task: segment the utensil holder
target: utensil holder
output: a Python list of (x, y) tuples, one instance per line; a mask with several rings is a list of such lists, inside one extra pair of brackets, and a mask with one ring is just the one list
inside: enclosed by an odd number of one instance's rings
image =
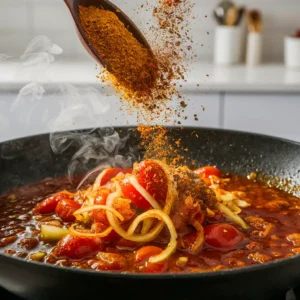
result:
[(218, 65), (227, 65), (236, 64), (241, 61), (242, 53), (242, 31), (241, 27), (237, 26), (217, 26), (215, 30), (214, 58), (214, 63)]
[(246, 64), (249, 66), (253, 66), (258, 65), (261, 63), (262, 57), (262, 34), (257, 32), (251, 32), (248, 34), (247, 41), (246, 60)]
[(287, 68), (294, 69), (299, 69), (300, 71), (300, 38), (293, 37), (291, 36), (286, 36), (284, 42), (284, 55), (285, 65)]

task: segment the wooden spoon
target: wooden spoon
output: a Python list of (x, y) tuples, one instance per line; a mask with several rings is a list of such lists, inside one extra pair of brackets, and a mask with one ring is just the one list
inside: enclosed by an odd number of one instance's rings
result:
[(237, 6), (234, 5), (227, 10), (225, 18), (226, 18), (226, 22), (225, 20), (227, 26), (235, 26), (238, 19), (239, 14), (239, 10)]
[(262, 15), (260, 11), (256, 9), (255, 9), (248, 11), (247, 16), (247, 20), (248, 28), (249, 32), (254, 32), (258, 33), (262, 31)]
[(77, 32), (81, 42), (90, 55), (98, 62), (102, 65), (109, 71), (111, 71), (110, 65), (96, 50), (90, 41), (83, 28), (80, 21), (79, 14), (79, 7), (80, 5), (88, 7), (89, 6), (94, 6), (103, 9), (111, 11), (117, 15), (120, 20), (125, 26), (139, 42), (151, 51), (150, 45), (148, 43), (146, 39), (134, 23), (130, 19), (126, 14), (125, 14), (117, 7), (108, 0), (64, 0), (70, 11), (75, 23), (77, 30)]

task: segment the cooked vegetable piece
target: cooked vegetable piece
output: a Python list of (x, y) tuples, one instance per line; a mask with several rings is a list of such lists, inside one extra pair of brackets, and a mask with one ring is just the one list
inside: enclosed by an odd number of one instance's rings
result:
[(49, 198), (44, 200), (41, 202), (34, 208), (33, 213), (36, 214), (49, 214), (54, 213), (54, 212), (59, 201), (66, 199), (70, 199), (70, 197), (69, 193), (61, 192), (60, 192)]
[(138, 249), (135, 253), (135, 258), (136, 266), (137, 264), (139, 270), (144, 273), (161, 273), (165, 271), (167, 266), (167, 262), (165, 261), (157, 263), (153, 263), (149, 262), (150, 257), (160, 254), (163, 250), (161, 248), (154, 246), (145, 246)]
[(113, 178), (120, 173), (127, 174), (127, 173), (131, 174), (132, 173), (132, 169), (113, 168), (112, 168), (108, 169), (107, 169), (105, 173), (101, 179), (100, 184), (100, 185), (104, 185), (110, 181)]
[(157, 201), (164, 203), (167, 193), (167, 179), (165, 174), (161, 167), (156, 163), (152, 161), (147, 161), (147, 160), (140, 163), (137, 168), (137, 179), (141, 186), (145, 188)]
[(229, 249), (234, 247), (238, 245), (242, 240), (242, 236), (241, 234), (234, 226), (227, 224), (223, 223), (225, 224), (213, 224), (205, 227), (204, 230), (205, 242), (210, 246), (216, 248), (225, 249)]
[(72, 200), (68, 199), (64, 199), (64, 200), (59, 201), (56, 207), (55, 211), (57, 216), (61, 218), (63, 222), (72, 222), (76, 219), (73, 213), (81, 207), (81, 205)]
[(48, 242), (58, 241), (68, 234), (68, 231), (69, 230), (58, 227), (49, 225), (42, 225), (41, 228), (41, 233), (40, 237), (43, 241)]
[(137, 191), (129, 181), (128, 179), (124, 179), (121, 183), (122, 192), (125, 198), (127, 198), (131, 200), (133, 204), (134, 204), (139, 208), (143, 209), (144, 210), (148, 210), (151, 206), (149, 202)]
[(38, 261), (42, 261), (46, 255), (48, 253), (44, 252), (39, 252), (31, 254), (29, 258), (31, 259), (29, 260)]
[(82, 258), (91, 256), (98, 252), (103, 250), (104, 245), (101, 239), (102, 238), (94, 238), (78, 237), (74, 237), (70, 235), (67, 235), (60, 241), (54, 251), (54, 254), (58, 257), (65, 257), (73, 259), (80, 259)]

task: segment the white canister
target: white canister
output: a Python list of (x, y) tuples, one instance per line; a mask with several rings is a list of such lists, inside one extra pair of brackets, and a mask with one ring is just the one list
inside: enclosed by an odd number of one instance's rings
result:
[(246, 64), (249, 66), (253, 66), (258, 65), (261, 63), (262, 57), (262, 34), (258, 32), (250, 32), (248, 35), (247, 40), (246, 59)]
[(285, 64), (287, 68), (300, 69), (300, 38), (290, 36), (286, 36), (288, 37), (285, 37), (284, 46), (284, 54)]
[(241, 62), (243, 41), (242, 36), (242, 31), (241, 27), (237, 26), (217, 26), (215, 30), (214, 58), (215, 64), (220, 65), (227, 65), (236, 64)]

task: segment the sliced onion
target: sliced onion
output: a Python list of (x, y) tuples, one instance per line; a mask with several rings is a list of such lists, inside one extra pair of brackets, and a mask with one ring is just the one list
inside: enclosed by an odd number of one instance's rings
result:
[(246, 229), (250, 227), (237, 215), (233, 212), (227, 207), (224, 205), (220, 203), (218, 205), (219, 210), (232, 220), (234, 222), (239, 225), (244, 229)]
[(243, 200), (237, 199), (235, 201), (234, 199), (234, 203), (239, 207), (244, 208), (251, 206), (252, 205), (247, 202)]
[(178, 196), (178, 194), (175, 186), (173, 177), (169, 169), (163, 162), (156, 160), (151, 160), (160, 166), (164, 172), (166, 176), (167, 180), (167, 186), (168, 186), (166, 199), (164, 208), (163, 209), (164, 212), (168, 215), (169, 215), (171, 211), (175, 200)]
[(129, 180), (132, 185), (145, 199), (153, 208), (157, 209), (161, 209), (161, 207), (155, 199), (139, 184), (135, 176), (133, 174), (132, 176), (128, 176)]
[(220, 199), (225, 202), (229, 202), (233, 200), (234, 200), (234, 196), (229, 192), (226, 193), (222, 195), (221, 193), (220, 198)]
[(81, 187), (84, 182), (92, 175), (97, 172), (101, 172), (99, 171), (107, 168), (109, 168), (109, 166), (99, 166), (95, 168), (86, 174), (85, 176), (78, 185), (77, 188), (77, 190)]
[(124, 218), (118, 211), (111, 207), (104, 205), (93, 205), (91, 206), (87, 206), (79, 209), (72, 214), (75, 215), (75, 216), (87, 212), (95, 210), (104, 210), (108, 211), (114, 215), (115, 216), (122, 221), (124, 220)]
[(69, 233), (74, 236), (87, 237), (97, 237), (102, 238), (100, 237), (105, 237), (110, 234), (113, 229), (112, 227), (109, 227), (104, 231), (100, 233), (89, 233), (82, 231), (80, 231), (75, 228), (76, 224), (74, 224), (70, 227), (69, 228)]
[[(111, 227), (115, 230), (117, 234), (118, 234), (125, 239), (128, 240), (135, 242), (149, 242), (155, 239), (164, 227), (164, 222), (159, 222), (149, 233), (145, 234), (133, 234), (131, 235), (127, 233), (120, 224), (115, 216), (109, 211), (108, 212), (107, 210), (106, 215)], [(116, 182), (116, 192), (113, 193), (108, 196), (107, 201), (107, 206), (112, 207), (114, 200), (121, 196), (122, 194), (120, 186), (118, 182)]]
[(229, 202), (227, 205), (228, 208), (230, 208), (230, 210), (236, 214), (242, 213), (241, 212), (242, 210), (236, 205), (232, 202)]
[(157, 263), (167, 259), (175, 250), (177, 246), (177, 235), (175, 227), (172, 221), (168, 215), (162, 211), (160, 210), (153, 209), (145, 212), (137, 217), (135, 219), (130, 226), (127, 232), (129, 235), (133, 234), (139, 224), (144, 220), (150, 218), (157, 218), (158, 220), (162, 220), (167, 227), (168, 227), (171, 237), (170, 241), (166, 249), (162, 251), (159, 255), (152, 256), (149, 260), (149, 261), (153, 263)]
[(141, 230), (141, 234), (145, 234), (148, 233), (153, 224), (154, 220), (149, 218), (150, 219), (146, 219), (143, 221), (143, 225)]
[(206, 208), (207, 214), (209, 217), (214, 217), (215, 216), (215, 212), (208, 208)]
[(160, 262), (167, 259), (176, 249), (177, 245), (177, 233), (174, 225), (172, 221), (169, 216), (162, 211), (158, 210), (150, 210), (139, 216), (134, 220), (137, 221), (146, 219), (144, 218), (154, 217), (163, 220), (168, 228), (170, 233), (171, 237), (170, 241), (167, 247), (158, 255), (157, 255), (150, 257), (149, 262), (154, 263)]
[(98, 176), (94, 182), (93, 187), (93, 191), (95, 191), (99, 189), (101, 180), (102, 180), (103, 176), (107, 173), (108, 169), (106, 169), (102, 171)]

